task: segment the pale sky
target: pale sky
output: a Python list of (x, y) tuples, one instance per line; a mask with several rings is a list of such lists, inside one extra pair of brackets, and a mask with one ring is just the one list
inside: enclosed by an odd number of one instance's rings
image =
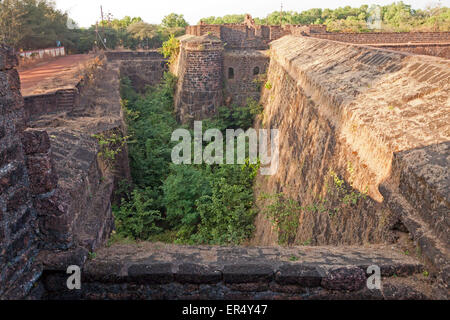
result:
[[(164, 16), (172, 12), (184, 15), (185, 19), (191, 24), (196, 24), (202, 17), (217, 16), (222, 16), (228, 14), (236, 14), (249, 13), (254, 17), (264, 17), (269, 13), (280, 9), (281, 0), (223, 0), (221, 1), (205, 0), (96, 0), (54, 0), (58, 9), (68, 12), (70, 17), (76, 21), (80, 27), (88, 27), (100, 19), (100, 5), (103, 5), (103, 9), (105, 13), (110, 12), (114, 18), (121, 18), (125, 16), (140, 16), (145, 22), (159, 24)], [(394, 2), (394, 0), (320, 0), (314, 1), (310, 0), (282, 0), (285, 11), (301, 11), (313, 8), (335, 8), (348, 5), (352, 7), (358, 7), (363, 4), (374, 4), (385, 5)], [(403, 2), (411, 5), (415, 8), (424, 9), (428, 4), (438, 3), (438, 0), (404, 0)], [(450, 0), (440, 0), (442, 6), (450, 6)]]

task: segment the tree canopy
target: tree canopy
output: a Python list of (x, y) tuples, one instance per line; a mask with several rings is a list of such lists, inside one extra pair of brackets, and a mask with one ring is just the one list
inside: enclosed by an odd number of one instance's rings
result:
[[(164, 17), (159, 25), (145, 23), (141, 17), (134, 17), (126, 16), (120, 19), (108, 19), (95, 24), (88, 28), (79, 28), (75, 22), (66, 13), (56, 9), (53, 2), (48, 0), (0, 0), (0, 41), (20, 50), (30, 50), (56, 46), (60, 42), (70, 53), (81, 53), (86, 52), (96, 46), (102, 46), (99, 39), (106, 39), (106, 47), (111, 48), (121, 47), (134, 49), (139, 48), (157, 48), (172, 35), (177, 36), (182, 35), (188, 23), (182, 14), (172, 13)], [(288, 11), (282, 13), (275, 11), (262, 18), (255, 18), (255, 23), (272, 25), (287, 24), (325, 24), (328, 31), (353, 32), (366, 32), (374, 30), (368, 24), (373, 13), (378, 13), (381, 24), (373, 24), (377, 31), (450, 31), (450, 8), (439, 6), (430, 6), (425, 9), (414, 9), (409, 5), (402, 2), (395, 2), (391, 4), (377, 7), (365, 5), (355, 8), (348, 6), (332, 9), (324, 9), (316, 8), (300, 12)], [(207, 17), (201, 20), (208, 24), (243, 23), (246, 14), (232, 14), (221, 17)], [(99, 37), (95, 34), (98, 27)]]
[[(88, 28), (79, 28), (75, 21), (70, 18), (68, 14), (56, 9), (54, 3), (48, 0), (0, 0), (0, 41), (19, 50), (32, 50), (56, 46), (58, 42), (66, 47), (67, 51), (73, 53), (80, 53), (87, 52), (95, 46), (103, 46), (100, 41), (106, 39), (105, 47), (110, 48), (121, 47), (135, 49), (139, 47), (146, 48), (157, 48), (172, 35), (178, 36), (183, 34), (187, 23), (182, 15), (173, 13), (166, 16), (160, 25), (145, 23), (141, 17), (134, 17), (126, 16), (120, 19), (106, 20), (100, 21), (97, 27), (95, 24)], [(95, 33), (98, 29), (99, 36)]]
[(180, 28), (178, 27), (184, 28), (189, 25), (188, 24), (182, 14), (171, 13), (163, 18), (161, 25), (164, 28)]
[(51, 2), (40, 0), (4, 0), (0, 2), (0, 41), (17, 48), (26, 49), (31, 49), (56, 46), (57, 41), (71, 42), (69, 34), (70, 30), (68, 27), (68, 15), (55, 9)]
[[(387, 5), (378, 7), (374, 6), (363, 5), (358, 8), (347, 6), (334, 9), (327, 9), (315, 8), (300, 12), (292, 11), (281, 12), (275, 11), (262, 18), (254, 18), (255, 23), (263, 25), (298, 24), (325, 24), (328, 31), (355, 32), (365, 32), (372, 31), (367, 22), (370, 21), (371, 14), (376, 13), (378, 8), (380, 21), (381, 31), (450, 31), (450, 8), (439, 6), (441, 5), (429, 6), (425, 10), (417, 9), (413, 9), (411, 6), (400, 1)], [(207, 17), (200, 20), (208, 24), (241, 23), (244, 21), (245, 14), (234, 14), (221, 17)]]

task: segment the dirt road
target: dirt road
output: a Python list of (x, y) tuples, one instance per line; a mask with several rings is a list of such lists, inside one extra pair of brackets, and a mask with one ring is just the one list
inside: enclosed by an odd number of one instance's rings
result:
[(94, 57), (92, 55), (84, 54), (82, 55), (72, 55), (61, 57), (51, 61), (46, 61), (30, 69), (19, 71), (23, 96), (45, 93), (45, 92), (54, 91), (60, 88), (72, 85), (75, 85), (78, 80), (80, 70), (82, 65)]

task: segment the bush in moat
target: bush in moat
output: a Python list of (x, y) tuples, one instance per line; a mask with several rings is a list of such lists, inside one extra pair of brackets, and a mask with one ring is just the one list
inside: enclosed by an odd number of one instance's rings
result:
[[(124, 188), (120, 205), (113, 208), (116, 221), (117, 234), (120, 239), (125, 238), (195, 244), (239, 244), (249, 238), (254, 230), (253, 222), (256, 213), (254, 209), (253, 184), (259, 166), (247, 163), (243, 165), (176, 165), (171, 162), (171, 152), (174, 145), (171, 141), (172, 132), (179, 127), (174, 117), (173, 104), (173, 94), (176, 81), (174, 76), (167, 73), (160, 85), (149, 89), (145, 95), (139, 95), (132, 89), (130, 79), (124, 78), (121, 82), (122, 103), (126, 116), (130, 137), (128, 141), (130, 164), (134, 184), (134, 188), (130, 193), (129, 188)], [(254, 117), (261, 112), (261, 107), (254, 100), (249, 100), (246, 106), (236, 107), (221, 107), (216, 116), (203, 122), (203, 130), (210, 128), (220, 129), (224, 133), (227, 128), (238, 128), (247, 129), (252, 125)]]

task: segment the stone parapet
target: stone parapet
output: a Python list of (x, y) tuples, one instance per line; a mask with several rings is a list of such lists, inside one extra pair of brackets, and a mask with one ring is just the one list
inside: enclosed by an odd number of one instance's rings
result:
[[(421, 272), (423, 266), (400, 252), (382, 247), (359, 248), (355, 247), (328, 248), (322, 247), (296, 247), (292, 248), (270, 247), (237, 247), (179, 246), (156, 243), (140, 243), (140, 245), (117, 245), (99, 250), (96, 258), (87, 262), (82, 272), (82, 290), (70, 292), (64, 288), (65, 275), (57, 272), (49, 272), (44, 276), (50, 299), (66, 297), (80, 299), (241, 299), (347, 299), (353, 297), (376, 299), (426, 298), (425, 295), (412, 288), (398, 278), (411, 280)], [(367, 285), (367, 267), (375, 264), (381, 268), (382, 286), (381, 290), (368, 290)]]

